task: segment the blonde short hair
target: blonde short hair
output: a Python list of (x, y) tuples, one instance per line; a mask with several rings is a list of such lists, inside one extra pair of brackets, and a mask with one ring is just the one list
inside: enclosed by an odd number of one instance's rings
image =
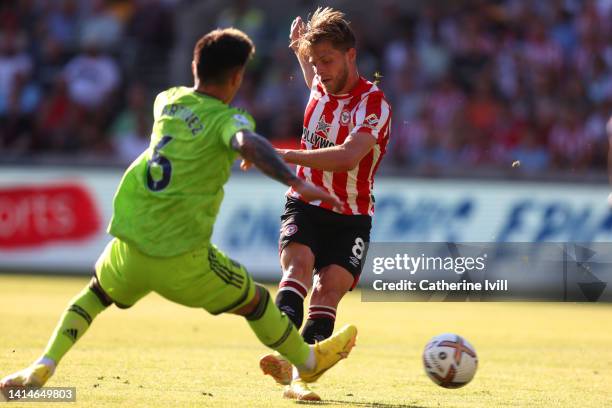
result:
[(308, 55), (312, 45), (324, 41), (328, 41), (338, 50), (345, 51), (355, 47), (356, 40), (353, 32), (350, 26), (350, 22), (347, 21), (343, 12), (327, 7), (324, 8), (320, 7), (312, 14), (306, 26), (305, 30), (295, 44), (291, 44), (292, 47), (297, 46), (298, 53), (301, 55)]

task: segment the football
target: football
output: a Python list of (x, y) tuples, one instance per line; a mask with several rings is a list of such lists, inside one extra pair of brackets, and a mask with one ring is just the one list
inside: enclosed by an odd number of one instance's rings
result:
[(459, 388), (464, 386), (472, 380), (477, 370), (478, 361), (475, 349), (470, 343), (460, 336), (455, 334), (447, 333), (433, 337), (427, 344), (423, 352), (423, 361), (425, 372), (432, 381), (441, 386), (447, 388)]

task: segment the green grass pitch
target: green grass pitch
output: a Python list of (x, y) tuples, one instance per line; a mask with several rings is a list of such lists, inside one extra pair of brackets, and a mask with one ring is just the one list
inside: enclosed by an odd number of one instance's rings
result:
[[(314, 387), (326, 402), (318, 405), (372, 407), (612, 407), (612, 305), (596, 304), (492, 303), (363, 303), (357, 291), (344, 299), (339, 310), (337, 326), (349, 322), (356, 324), (360, 331), (357, 345), (350, 357), (325, 375)], [(126, 312), (113, 307), (99, 315), (88, 332), (64, 359), (48, 386), (73, 386), (77, 388), (77, 403), (55, 403), (51, 406), (90, 407), (292, 407), (297, 403), (281, 399), (282, 389), (258, 372), (258, 357), (266, 352), (239, 316), (212, 317), (203, 311), (175, 305), (155, 295), (151, 295)], [(65, 305), (88, 281), (84, 278), (0, 276), (0, 377), (22, 368), (38, 356)], [(473, 382), (460, 390), (447, 390), (434, 385), (424, 374), (421, 363), (421, 352), (429, 337), (444, 332), (455, 332), (464, 336), (475, 346), (479, 357), (479, 369)]]

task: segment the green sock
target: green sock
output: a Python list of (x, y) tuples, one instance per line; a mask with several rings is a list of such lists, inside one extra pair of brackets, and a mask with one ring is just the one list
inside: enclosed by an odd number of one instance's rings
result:
[(277, 308), (274, 302), (270, 301), (270, 296), (267, 290), (257, 284), (257, 289), (260, 295), (260, 302), (253, 312), (246, 317), (250, 326), (262, 343), (268, 347), (277, 351), (290, 361), (293, 365), (300, 366), (304, 365), (308, 360), (310, 353), (310, 347), (303, 339), (289, 318)]
[(94, 318), (102, 311), (106, 308), (95, 293), (90, 290), (89, 286), (81, 291), (70, 303), (70, 305), (63, 314), (55, 330), (48, 343), (43, 356), (52, 359), (57, 365), (62, 358), (82, 336), (89, 327)]

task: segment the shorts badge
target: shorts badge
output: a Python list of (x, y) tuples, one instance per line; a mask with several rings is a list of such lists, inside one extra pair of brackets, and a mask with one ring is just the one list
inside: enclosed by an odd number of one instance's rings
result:
[(286, 236), (290, 236), (295, 234), (298, 230), (298, 228), (296, 224), (288, 224), (284, 229), (283, 234)]

